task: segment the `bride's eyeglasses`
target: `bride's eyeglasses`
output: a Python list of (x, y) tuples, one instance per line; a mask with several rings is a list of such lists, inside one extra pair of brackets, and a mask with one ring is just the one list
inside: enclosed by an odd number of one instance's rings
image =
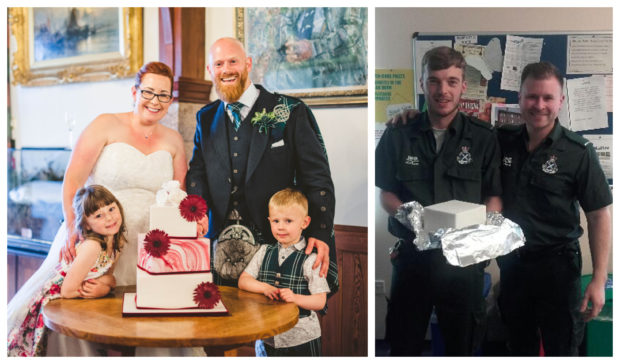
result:
[(169, 94), (157, 94), (151, 91), (147, 90), (139, 89), (140, 93), (141, 93), (141, 97), (147, 100), (152, 100), (156, 95), (158, 99), (158, 100), (163, 103), (167, 103), (171, 101), (173, 97)]

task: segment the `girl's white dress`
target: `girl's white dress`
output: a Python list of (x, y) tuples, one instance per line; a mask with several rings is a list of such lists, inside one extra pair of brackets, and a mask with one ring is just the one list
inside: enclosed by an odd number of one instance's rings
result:
[[(114, 270), (114, 275), (118, 286), (135, 285), (136, 281), (137, 249), (137, 234), (149, 232), (149, 207), (155, 203), (155, 195), (163, 183), (173, 179), (173, 158), (168, 151), (160, 150), (147, 155), (127, 143), (117, 142), (104, 147), (87, 181), (87, 185), (100, 184), (110, 190), (120, 202), (123, 208), (127, 230), (126, 234), (127, 242), (121, 253)], [(42, 288), (44, 284), (54, 278), (61, 248), (65, 245), (67, 234), (64, 222), (56, 236), (47, 257), (41, 266), (16, 294), (8, 304), (7, 313), (7, 332), (23, 321), (29, 310), (29, 302)], [(47, 343), (47, 356), (97, 356), (103, 353), (102, 346), (91, 342), (76, 339), (51, 331)], [(136, 356), (177, 356), (204, 355), (202, 348), (136, 348)]]

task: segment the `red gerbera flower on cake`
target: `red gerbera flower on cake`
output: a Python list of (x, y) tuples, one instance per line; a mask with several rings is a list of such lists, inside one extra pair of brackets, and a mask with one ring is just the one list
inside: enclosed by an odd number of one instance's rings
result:
[(197, 304), (199, 308), (208, 309), (212, 308), (220, 301), (221, 297), (218, 287), (214, 283), (208, 282), (201, 282), (194, 291), (193, 301)]
[(168, 235), (163, 231), (159, 229), (154, 229), (149, 232), (145, 237), (145, 241), (144, 248), (148, 254), (154, 257), (160, 257), (164, 256), (167, 252), (170, 245), (170, 241)]
[(197, 221), (204, 217), (206, 213), (207, 209), (207, 205), (203, 198), (197, 195), (189, 195), (181, 201), (179, 205), (180, 213), (183, 218), (188, 221)]

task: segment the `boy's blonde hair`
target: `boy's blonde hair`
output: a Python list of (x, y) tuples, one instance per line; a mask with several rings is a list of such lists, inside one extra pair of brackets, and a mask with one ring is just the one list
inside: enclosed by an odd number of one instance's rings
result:
[(282, 207), (288, 207), (294, 205), (301, 207), (306, 215), (308, 215), (308, 201), (304, 194), (297, 190), (290, 188), (286, 188), (276, 193), (270, 198), (268, 206), (269, 208)]

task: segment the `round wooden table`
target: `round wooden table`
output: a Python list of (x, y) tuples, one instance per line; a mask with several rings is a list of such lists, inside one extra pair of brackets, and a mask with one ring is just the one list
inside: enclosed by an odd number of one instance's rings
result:
[(219, 286), (222, 301), (230, 313), (225, 316), (178, 317), (122, 317), (122, 299), (124, 292), (135, 292), (135, 286), (116, 287), (113, 293), (103, 298), (93, 299), (61, 299), (50, 301), (43, 309), (44, 322), (47, 327), (62, 334), (86, 340), (125, 348), (124, 353), (131, 353), (134, 347), (204, 347), (208, 355), (217, 356), (234, 354), (236, 348), (259, 339), (270, 337), (292, 328), (298, 320), (298, 309), (295, 304), (272, 301), (263, 295), (246, 292), (232, 287)]

